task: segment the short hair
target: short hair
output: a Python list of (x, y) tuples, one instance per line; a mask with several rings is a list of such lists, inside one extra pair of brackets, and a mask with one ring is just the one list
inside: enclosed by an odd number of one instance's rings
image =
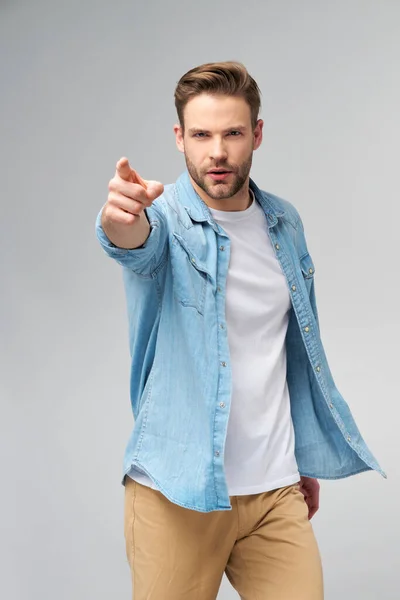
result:
[(246, 101), (250, 108), (251, 114), (251, 121), (253, 129), (255, 129), (261, 105), (261, 92), (255, 80), (248, 72), (246, 68), (242, 63), (235, 61), (228, 61), (224, 62), (205, 63), (190, 70), (185, 74), (181, 78), (177, 84), (174, 95), (176, 108), (180, 125), (184, 132), (184, 109), (187, 103), (194, 97), (204, 93), (212, 95), (223, 95), (241, 97)]

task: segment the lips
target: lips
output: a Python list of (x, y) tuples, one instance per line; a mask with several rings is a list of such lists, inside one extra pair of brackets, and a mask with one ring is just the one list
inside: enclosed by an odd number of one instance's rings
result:
[(228, 177), (233, 172), (229, 171), (209, 171), (208, 173), (209, 177), (215, 181), (222, 181)]

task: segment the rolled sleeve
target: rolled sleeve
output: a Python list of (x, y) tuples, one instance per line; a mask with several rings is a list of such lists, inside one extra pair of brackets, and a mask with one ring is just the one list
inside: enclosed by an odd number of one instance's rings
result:
[(161, 208), (156, 206), (154, 201), (151, 206), (145, 209), (146, 214), (150, 225), (150, 233), (144, 244), (138, 248), (128, 249), (117, 247), (107, 236), (101, 224), (101, 217), (104, 206), (97, 215), (95, 228), (97, 237), (104, 252), (122, 266), (130, 269), (139, 274), (151, 276), (152, 272), (160, 265), (164, 257), (166, 247), (167, 235), (167, 222)]

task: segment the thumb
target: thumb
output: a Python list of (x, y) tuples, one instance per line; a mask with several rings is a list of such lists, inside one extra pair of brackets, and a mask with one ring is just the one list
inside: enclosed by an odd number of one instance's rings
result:
[(153, 201), (163, 193), (164, 189), (164, 185), (161, 183), (157, 181), (149, 180), (151, 181), (146, 181), (147, 187), (147, 196), (149, 200)]

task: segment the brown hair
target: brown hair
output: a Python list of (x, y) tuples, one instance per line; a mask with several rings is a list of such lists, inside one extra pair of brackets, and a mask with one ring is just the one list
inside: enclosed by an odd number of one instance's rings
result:
[(248, 103), (251, 111), (251, 119), (253, 130), (256, 126), (261, 105), (261, 92), (255, 80), (250, 75), (245, 67), (242, 63), (234, 61), (207, 63), (190, 70), (181, 77), (176, 87), (174, 95), (176, 108), (180, 125), (184, 132), (184, 109), (189, 100), (198, 95), (205, 93), (213, 95), (225, 95), (241, 97)]

